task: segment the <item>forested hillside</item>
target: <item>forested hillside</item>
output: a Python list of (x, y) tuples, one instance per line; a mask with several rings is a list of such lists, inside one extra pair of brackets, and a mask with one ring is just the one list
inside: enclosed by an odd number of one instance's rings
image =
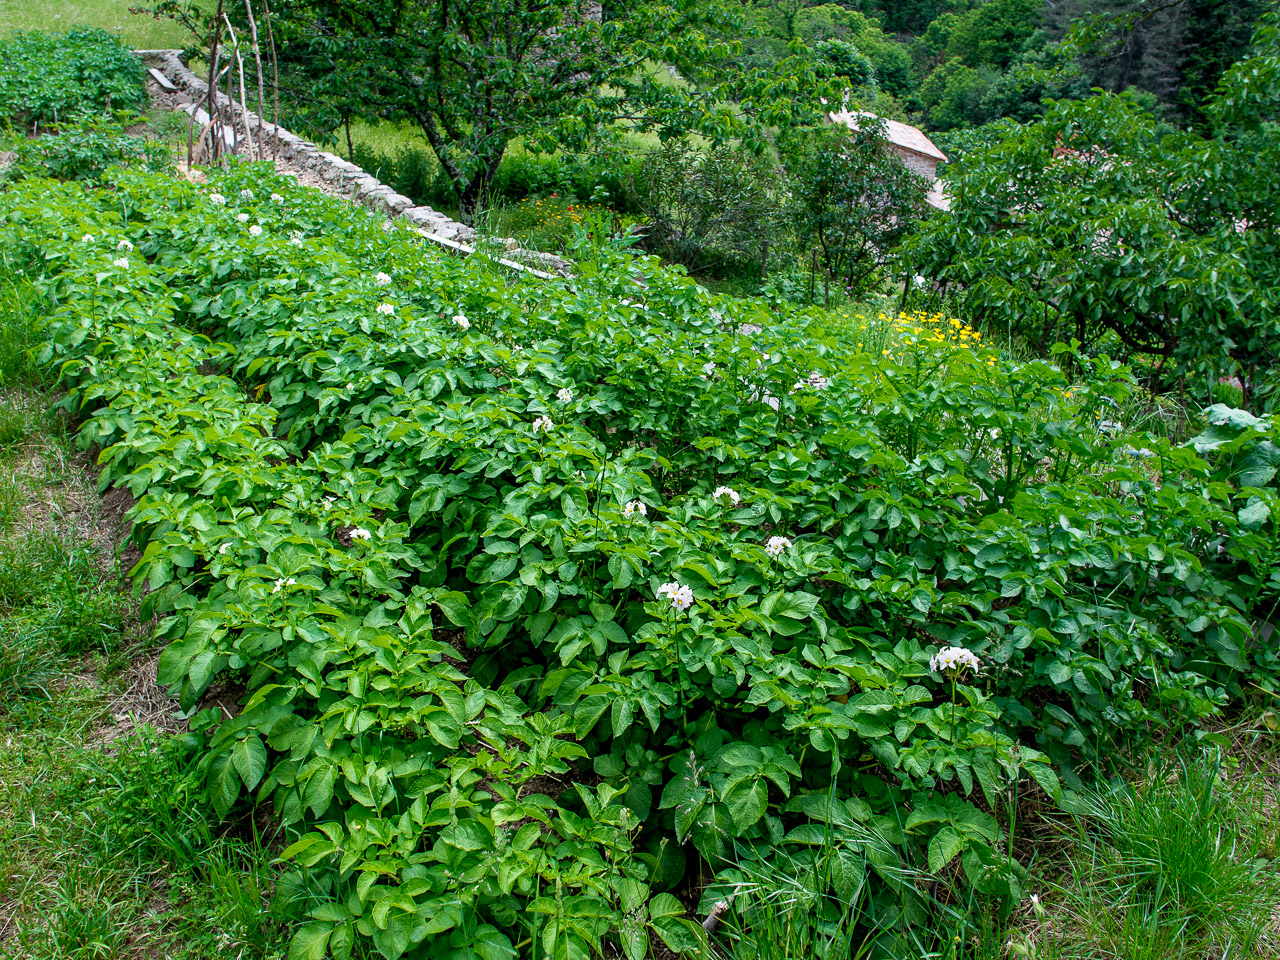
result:
[[(1133, 0), (906, 0), (849, 0), (843, 3), (806, 3), (801, 0), (756, 0), (752, 8), (764, 35), (749, 42), (753, 55), (765, 59), (788, 55), (788, 43), (799, 40), (842, 66), (860, 84), (874, 86), (882, 110), (918, 115), (930, 129), (943, 131), (982, 125), (1005, 116), (1023, 122), (1042, 114), (1044, 96), (1081, 98), (1097, 87), (1113, 92), (1134, 89), (1170, 123), (1204, 125), (1203, 105), (1225, 70), (1244, 53), (1259, 17), (1271, 5), (1265, 0), (1185, 0), (1156, 4)], [(1073, 21), (1080, 24), (1070, 37)]]

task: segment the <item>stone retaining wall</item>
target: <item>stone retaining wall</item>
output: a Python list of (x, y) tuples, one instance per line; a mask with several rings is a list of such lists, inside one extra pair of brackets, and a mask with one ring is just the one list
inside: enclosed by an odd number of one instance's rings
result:
[[(375, 210), (406, 221), (422, 235), (460, 254), (469, 255), (475, 248), (470, 245), (477, 237), (476, 231), (427, 206), (417, 205), (409, 198), (396, 192), (356, 165), (247, 111), (242, 119), (240, 107), (223, 93), (215, 92), (217, 108), (242, 138), (246, 123), (256, 142), (259, 137), (275, 154), (298, 168), (311, 171), (342, 193)], [(208, 107), (208, 85), (182, 62), (179, 50), (138, 50), (134, 52), (179, 90), (191, 97), (197, 107)], [(508, 240), (508, 256), (498, 260), (506, 266), (547, 279), (570, 273), (570, 262), (554, 255), (520, 249)], [(535, 263), (543, 269), (536, 269), (528, 264)]]

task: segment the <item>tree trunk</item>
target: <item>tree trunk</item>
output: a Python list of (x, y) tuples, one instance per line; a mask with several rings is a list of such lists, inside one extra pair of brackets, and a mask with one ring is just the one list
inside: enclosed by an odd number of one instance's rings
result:
[(488, 208), (490, 197), (490, 188), (496, 176), (501, 159), (505, 152), (505, 143), (480, 163), (475, 173), (463, 184), (459, 184), (455, 178), (455, 186), (460, 186), (459, 217), (464, 224), (475, 226), (483, 217)]

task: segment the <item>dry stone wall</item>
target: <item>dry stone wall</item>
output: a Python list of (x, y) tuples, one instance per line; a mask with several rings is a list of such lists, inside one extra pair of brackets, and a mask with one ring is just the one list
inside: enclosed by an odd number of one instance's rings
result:
[[(260, 140), (267, 145), (267, 150), (298, 169), (312, 172), (335, 190), (389, 217), (402, 219), (424, 236), (464, 256), (474, 252), (475, 230), (450, 218), (428, 206), (420, 205), (381, 182), (358, 166), (248, 111), (244, 111), (223, 93), (215, 92), (215, 107), (244, 140), (246, 126), (255, 143)], [(156, 82), (167, 88), (171, 86), (193, 100), (190, 110), (197, 111), (197, 119), (207, 120), (208, 84), (182, 63), (179, 50), (137, 50), (136, 54), (151, 65)], [(549, 279), (570, 273), (570, 262), (554, 255), (521, 249), (511, 240), (505, 244), (508, 253), (500, 262), (511, 268)]]

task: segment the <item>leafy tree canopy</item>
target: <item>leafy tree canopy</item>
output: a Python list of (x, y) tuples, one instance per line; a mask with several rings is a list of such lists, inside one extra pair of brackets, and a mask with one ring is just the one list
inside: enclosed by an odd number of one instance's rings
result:
[(762, 147), (765, 129), (819, 121), (822, 96), (839, 101), (849, 84), (825, 61), (791, 53), (766, 72), (745, 68), (737, 37), (748, 28), (739, 11), (719, 0), (661, 0), (630, 5), (601, 18), (599, 7), (583, 0), (287, 0), (276, 14), (286, 73), (324, 106), (350, 116), (410, 120), (420, 126), (460, 197), (463, 218), (470, 218), (483, 208), (486, 193), (508, 144), (517, 137), (536, 150), (579, 149), (595, 138), (616, 136), (623, 129), (655, 132), (664, 140), (694, 132), (717, 144), (736, 139)]
[(915, 270), (958, 289), (970, 313), (1042, 348), (1065, 338), (1156, 360), (1155, 374), (1163, 381), (1197, 385), (1240, 372), (1262, 392), (1277, 390), (1272, 362), (1280, 343), (1280, 221), (1273, 198), (1280, 192), (1280, 136), (1272, 123), (1280, 97), (1280, 38), (1273, 18), (1258, 31), (1256, 53), (1230, 70), (1210, 108), (1221, 135), (1210, 140), (1191, 133), (1170, 133), (1131, 96), (1105, 94), (1080, 101), (1056, 102), (1041, 121), (1007, 131), (1003, 140), (968, 154), (947, 173), (954, 215), (930, 221), (911, 244)]

